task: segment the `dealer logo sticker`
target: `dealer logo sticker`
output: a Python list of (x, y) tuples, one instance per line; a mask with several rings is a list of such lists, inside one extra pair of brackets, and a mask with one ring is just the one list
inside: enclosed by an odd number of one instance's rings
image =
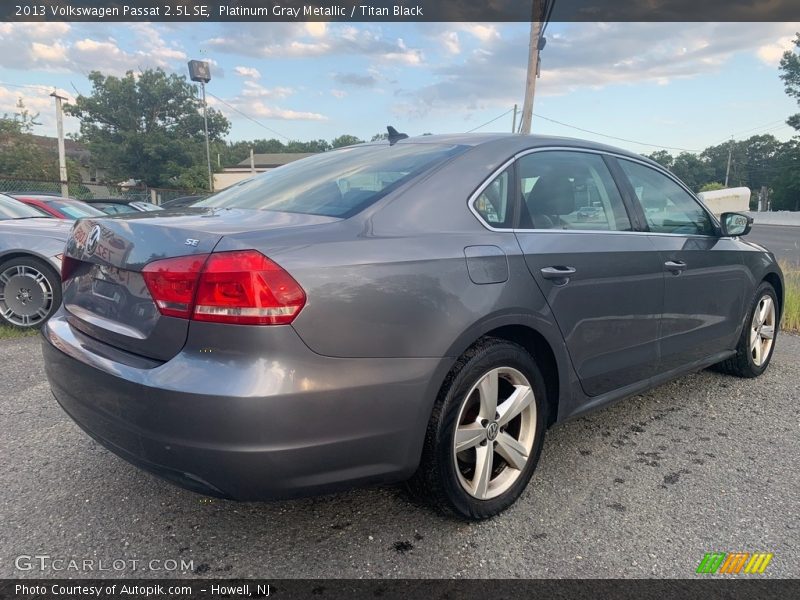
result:
[(738, 574), (742, 573), (747, 574), (763, 574), (773, 557), (773, 553), (759, 553), (737, 552), (730, 553), (720, 552), (713, 552), (711, 553), (706, 553), (697, 568), (695, 573), (712, 574)]

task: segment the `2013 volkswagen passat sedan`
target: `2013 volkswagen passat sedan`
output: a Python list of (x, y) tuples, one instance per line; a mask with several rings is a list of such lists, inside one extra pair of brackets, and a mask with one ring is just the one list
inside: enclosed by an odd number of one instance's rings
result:
[(782, 275), (771, 252), (741, 239), (752, 223), (746, 215), (726, 213), (719, 222), (672, 174), (636, 154), (577, 140), (519, 135), (451, 135), (361, 145), (320, 154), (247, 180), (180, 211), (79, 220), (68, 242), (63, 263), (63, 306), (42, 330), (47, 372), (54, 394), (67, 413), (96, 440), (129, 461), (189, 489), (235, 499), (264, 499), (325, 492), (356, 484), (409, 480), (409, 487), (441, 509), (468, 518), (488, 518), (512, 504), (530, 481), (548, 426), (692, 371), (715, 365), (738, 376), (755, 377), (767, 369), (774, 347), (782, 306)]

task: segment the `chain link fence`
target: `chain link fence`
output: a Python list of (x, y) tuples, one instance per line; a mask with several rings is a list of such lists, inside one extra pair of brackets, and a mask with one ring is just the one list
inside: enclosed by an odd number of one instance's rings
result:
[[(78, 199), (123, 198), (130, 200), (144, 201), (159, 204), (171, 199), (195, 194), (191, 190), (138, 187), (125, 187), (112, 185), (92, 183), (78, 183), (72, 182), (67, 185), (69, 198)], [(0, 176), (0, 192), (8, 195), (19, 194), (32, 194), (61, 195), (61, 183), (57, 181), (13, 178)]]

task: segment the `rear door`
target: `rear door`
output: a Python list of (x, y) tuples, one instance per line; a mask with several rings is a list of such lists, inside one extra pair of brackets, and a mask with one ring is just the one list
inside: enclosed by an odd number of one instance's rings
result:
[(735, 240), (721, 236), (717, 223), (706, 208), (672, 176), (644, 163), (618, 158), (618, 163), (642, 212), (650, 240), (659, 253), (665, 280), (664, 313), (662, 322), (659, 371), (669, 371), (734, 347), (742, 319), (746, 295), (752, 287)]
[(520, 221), (516, 234), (530, 272), (544, 294), (559, 326), (584, 390), (591, 397), (649, 378), (658, 365), (658, 336), (663, 297), (663, 270), (659, 256), (646, 236), (633, 231), (630, 217), (603, 156), (596, 152), (573, 150), (543, 150), (531, 152), (517, 159), (516, 170), (521, 200)]

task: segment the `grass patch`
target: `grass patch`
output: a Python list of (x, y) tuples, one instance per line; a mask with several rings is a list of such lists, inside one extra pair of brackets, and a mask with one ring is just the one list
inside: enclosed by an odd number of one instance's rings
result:
[(39, 333), (38, 329), (23, 330), (3, 325), (0, 325), (0, 340), (7, 339), (15, 339), (35, 336)]
[(788, 331), (800, 332), (800, 265), (786, 262), (780, 263), (784, 274), (785, 288), (785, 301), (781, 326), (783, 330)]

